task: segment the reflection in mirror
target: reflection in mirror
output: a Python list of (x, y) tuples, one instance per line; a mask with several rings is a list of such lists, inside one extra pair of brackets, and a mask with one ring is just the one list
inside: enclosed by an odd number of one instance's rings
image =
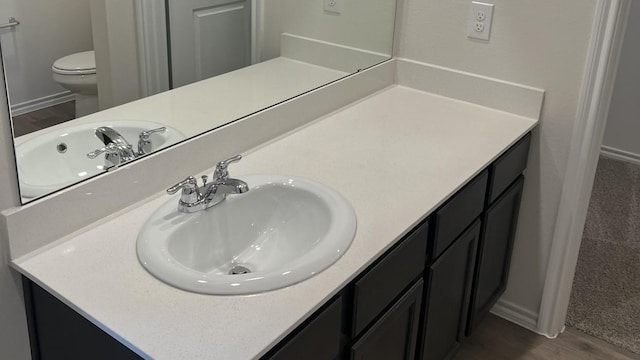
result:
[(0, 29), (0, 41), (9, 94), (19, 179), (23, 201), (43, 196), (155, 151), (210, 130), (391, 58), (396, 0), (356, 0), (329, 2), (322, 0), (90, 0), (58, 0), (45, 2), (33, 0), (6, 0), (0, 3), (0, 13), (16, 19), (19, 24)]

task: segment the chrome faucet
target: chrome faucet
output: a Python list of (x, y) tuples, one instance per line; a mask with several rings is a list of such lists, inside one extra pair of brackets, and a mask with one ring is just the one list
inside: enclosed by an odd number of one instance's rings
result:
[(137, 147), (137, 153), (132, 146), (118, 131), (110, 127), (100, 127), (95, 130), (95, 135), (103, 142), (104, 147), (88, 153), (87, 156), (92, 160), (105, 152), (105, 167), (110, 168), (135, 159), (150, 152), (152, 148), (152, 144), (150, 138), (151, 134), (166, 131), (166, 127), (159, 128), (141, 132), (139, 136)]
[(244, 181), (237, 179), (229, 178), (228, 165), (241, 160), (241, 154), (218, 163), (214, 172), (214, 178), (211, 183), (207, 183), (208, 179), (206, 175), (202, 176), (203, 185), (199, 186), (196, 178), (191, 176), (168, 189), (166, 193), (174, 194), (181, 190), (182, 192), (178, 206), (179, 212), (192, 213), (205, 210), (222, 202), (230, 194), (241, 194), (249, 191), (249, 187)]
[(135, 159), (137, 155), (133, 149), (133, 146), (118, 132), (112, 128), (108, 127), (100, 127), (95, 130), (95, 135), (102, 141), (105, 146), (102, 148), (88, 153), (87, 156), (91, 159), (97, 158), (100, 154), (105, 153), (105, 166), (108, 167), (117, 166), (125, 162)]

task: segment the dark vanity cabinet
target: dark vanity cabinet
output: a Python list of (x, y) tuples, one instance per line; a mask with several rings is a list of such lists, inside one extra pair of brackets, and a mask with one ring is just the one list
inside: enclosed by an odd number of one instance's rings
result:
[[(505, 290), (524, 180), (522, 173), (526, 167), (530, 138), (529, 133), (450, 198), (428, 218), (360, 275), (338, 295), (342, 300), (342, 322), (339, 330), (342, 341), (337, 356), (323, 359), (383, 360), (433, 360), (450, 359), (475, 326), (492, 307)], [(263, 358), (280, 360), (315, 359), (311, 353), (285, 357), (271, 355), (279, 348), (285, 349), (290, 342), (297, 342), (299, 334), (287, 338)], [(329, 333), (316, 337), (316, 342), (328, 337)], [(322, 309), (311, 318), (324, 316)]]
[[(281, 341), (264, 355), (263, 359), (286, 360), (328, 360), (343, 359), (366, 360), (438, 360), (451, 358), (459, 346), (496, 302), (505, 289), (524, 181), (523, 172), (526, 167), (530, 138), (529, 133), (452, 196), (425, 220), (419, 224)], [(69, 359), (102, 358), (132, 359), (138, 356), (38, 286), (25, 279), (25, 294), (34, 358), (62, 358)]]
[(483, 219), (482, 235), (479, 242), (476, 267), (472, 292), (470, 311), (467, 327), (466, 334), (470, 335), (480, 319), (486, 315), (506, 289), (508, 274), (524, 182), (523, 173), (526, 167), (532, 134), (528, 134), (490, 165), (489, 170), (490, 177)]
[(477, 245), (480, 234), (480, 221), (475, 221), (473, 225), (458, 238), (447, 251), (428, 267), (426, 278), (428, 285), (428, 289), (425, 299), (425, 308), (422, 350), (422, 359), (444, 359), (454, 352), (463, 341), (470, 300), (470, 296)]
[(339, 357), (342, 350), (342, 333), (341, 335), (343, 302), (341, 296), (337, 296), (321, 309), (317, 311), (316, 316), (308, 320), (294, 331), (284, 343), (270, 358), (275, 360), (296, 359), (323, 360), (326, 359), (335, 359)]
[(85, 359), (108, 360), (112, 359), (133, 360), (140, 360), (139, 356), (99, 328), (35, 283), (23, 277), (23, 285), (25, 296), (25, 303), (28, 322), (32, 358), (45, 360), (70, 359)]
[(466, 333), (469, 336), (479, 320), (491, 309), (505, 289), (509, 267), (521, 194), (523, 186), (524, 179), (521, 175), (516, 182), (484, 214), (483, 231), (477, 257), (477, 267), (475, 274), (472, 303), (468, 326)]
[(479, 218), (483, 211), (489, 171), (485, 170), (477, 176), (452, 197), (431, 216), (433, 231), (430, 235), (426, 276), (427, 288), (425, 299), (421, 345), (421, 359), (443, 359), (454, 353), (464, 338), (471, 295), (472, 284), (475, 267), (477, 245), (479, 241), (481, 226)]
[(415, 354), (415, 345), (417, 339), (424, 280), (420, 279), (385, 313), (360, 339), (351, 346), (350, 358), (356, 360), (414, 359)]
[(348, 291), (353, 294), (350, 334), (351, 343), (346, 358), (357, 359), (413, 359), (418, 338), (423, 290), (423, 276), (427, 244), (428, 222), (417, 227), (392, 250), (357, 279), (353, 283)]
[[(316, 320), (326, 318), (328, 312), (338, 312), (331, 307), (320, 309), (307, 321), (308, 325), (303, 324), (267, 354), (264, 359), (290, 360), (295, 359), (360, 359), (365, 360), (414, 359), (420, 326), (424, 284), (423, 275), (426, 259), (426, 250), (429, 225), (425, 222), (417, 227), (408, 235), (374, 263), (339, 293), (333, 302), (341, 302), (341, 321), (334, 321), (331, 327), (317, 325)], [(330, 355), (318, 357), (319, 351), (314, 350), (314, 346), (326, 346), (331, 349)], [(338, 333), (340, 338), (339, 350), (335, 351), (335, 340)], [(304, 347), (297, 344), (309, 344)], [(292, 346), (298, 350), (291, 351)]]

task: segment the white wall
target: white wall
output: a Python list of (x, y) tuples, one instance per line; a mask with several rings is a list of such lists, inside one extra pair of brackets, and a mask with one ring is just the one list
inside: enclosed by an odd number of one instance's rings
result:
[(394, 1), (386, 0), (356, 0), (342, 1), (342, 11), (340, 15), (336, 15), (324, 12), (323, 1), (317, 0), (281, 0), (281, 14), (295, 14), (295, 16), (282, 16), (282, 31), (297, 35), (381, 53), (390, 54), (394, 25), (395, 6)]
[[(12, 105), (20, 104), (54, 94), (67, 91), (52, 80), (51, 66), (56, 59), (73, 53), (92, 49), (91, 27), (90, 23), (89, 2), (85, 0), (57, 0), (53, 1), (31, 0), (4, 0), (0, 5), (1, 13), (10, 16), (14, 16), (22, 23), (13, 30), (0, 30), (0, 37), (10, 91), (10, 99)], [(4, 22), (7, 18), (1, 18), (0, 22)]]
[(391, 0), (351, 0), (342, 2), (342, 11), (340, 15), (324, 12), (323, 0), (263, 0), (265, 11), (264, 59), (268, 59), (279, 53), (280, 32), (283, 32), (342, 45), (390, 55), (394, 26), (395, 2)]
[(622, 51), (615, 83), (614, 91), (610, 106), (603, 143), (603, 150), (619, 155), (627, 156), (636, 161), (640, 161), (640, 3), (632, 0)]
[(91, 0), (90, 3), (94, 50), (95, 50), (98, 83), (99, 105), (100, 111), (105, 109), (140, 99), (142, 95), (140, 77), (135, 9), (134, 0)]
[[(89, 15), (89, 2), (82, 0), (61, 0), (51, 1), (29, 0), (5, 0), (0, 5), (0, 13), (17, 18), (22, 23), (12, 30), (0, 30), (0, 38), (12, 105), (19, 105), (67, 91), (52, 80), (51, 66), (57, 58), (73, 53), (92, 49), (91, 31)], [(0, 359), (25, 360), (31, 358), (25, 312), (22, 294), (21, 280), (17, 273), (9, 268), (9, 246), (4, 223), (0, 223)], [(10, 120), (7, 112), (5, 94), (2, 90), (0, 97), (0, 211), (19, 205), (19, 196), (15, 171), (13, 145), (11, 138)], [(0, 78), (0, 89), (5, 87), (4, 79)], [(0, 23), (7, 19), (1, 18)]]
[(498, 0), (486, 1), (495, 4), (493, 23), (490, 42), (473, 41), (466, 38), (466, 24), (471, 0), (404, 0), (399, 18), (396, 52), (398, 56), (545, 89), (546, 93), (541, 123), (534, 135), (528, 169), (508, 288), (502, 300), (515, 311), (525, 325), (534, 328), (536, 324), (556, 219), (559, 199), (566, 168), (570, 142), (575, 119), (579, 94), (584, 77), (586, 58), (595, 11), (596, 0)]
[[(22, 296), (21, 280), (17, 273), (9, 268), (9, 244), (4, 223), (0, 220), (0, 358), (16, 360), (30, 359), (30, 352), (25, 311)], [(17, 179), (15, 171), (13, 145), (5, 92), (0, 90), (0, 211), (19, 205), (19, 199)], [(0, 89), (5, 86), (4, 79), (0, 76)]]
[(259, 9), (257, 13), (262, 16), (258, 18), (258, 25), (262, 31), (259, 33), (259, 44), (261, 45), (259, 61), (264, 61), (272, 59), (280, 56), (280, 35), (282, 32), (282, 17), (287, 14), (282, 14), (281, 6), (282, 0), (258, 0), (256, 2)]

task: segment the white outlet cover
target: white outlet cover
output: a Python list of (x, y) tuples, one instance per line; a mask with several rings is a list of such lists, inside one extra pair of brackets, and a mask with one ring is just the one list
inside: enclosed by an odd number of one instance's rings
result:
[(327, 12), (335, 14), (340, 14), (342, 11), (342, 2), (345, 0), (323, 0), (324, 2), (324, 11)]
[[(470, 13), (468, 18), (467, 35), (470, 38), (488, 41), (490, 37), (494, 6), (495, 5), (491, 4), (473, 1), (470, 8)], [(480, 32), (479, 29), (483, 29)]]

